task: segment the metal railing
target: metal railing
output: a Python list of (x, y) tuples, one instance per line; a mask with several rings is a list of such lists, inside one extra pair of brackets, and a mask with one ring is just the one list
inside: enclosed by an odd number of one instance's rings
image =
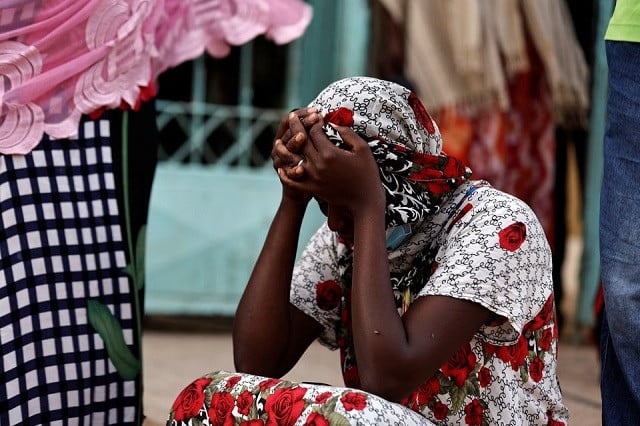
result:
[[(160, 100), (157, 103), (158, 110), (157, 123), (160, 130), (164, 129), (170, 121), (174, 121), (186, 135), (190, 135), (175, 151), (170, 152), (164, 147), (160, 146), (159, 157), (160, 161), (179, 163), (189, 162), (215, 165), (262, 166), (269, 158), (256, 146), (256, 137), (267, 131), (274, 134), (284, 110), (274, 109), (262, 109), (250, 106), (236, 105), (220, 105), (201, 102), (180, 102)], [(225, 132), (236, 141), (222, 150), (215, 148), (215, 142), (208, 142), (218, 132)]]
[(225, 166), (261, 167), (269, 158), (268, 152), (265, 146), (259, 149), (260, 137), (263, 145), (269, 144), (284, 110), (276, 108), (259, 108), (252, 105), (253, 92), (251, 78), (251, 70), (253, 63), (253, 43), (249, 43), (240, 48), (239, 85), (239, 103), (235, 105), (224, 105), (205, 102), (207, 66), (203, 55), (193, 61), (191, 81), (192, 93), (190, 102), (185, 102), (162, 99), (157, 100), (157, 125), (161, 134), (171, 124), (174, 128), (172, 145), (173, 150), (161, 144), (159, 154), (159, 161), (178, 163), (195, 163)]

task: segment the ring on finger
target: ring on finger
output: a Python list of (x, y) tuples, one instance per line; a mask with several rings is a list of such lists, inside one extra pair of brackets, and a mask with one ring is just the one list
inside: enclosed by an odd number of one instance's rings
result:
[(296, 167), (300, 166), (304, 163), (305, 159), (306, 158), (301, 158), (297, 164)]

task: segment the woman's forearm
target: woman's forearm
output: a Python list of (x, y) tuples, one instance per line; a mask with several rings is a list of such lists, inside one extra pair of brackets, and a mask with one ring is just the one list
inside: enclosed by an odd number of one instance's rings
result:
[(363, 389), (371, 391), (387, 398), (394, 399), (385, 389), (389, 379), (388, 373), (393, 373), (393, 363), (402, 362), (409, 349), (405, 328), (397, 311), (390, 283), (390, 278), (386, 247), (384, 214), (373, 213), (355, 219), (355, 236), (352, 293), (352, 322), (355, 348)]
[(292, 272), (296, 254), (298, 237), (306, 206), (301, 203), (289, 202), (283, 199), (273, 220), (262, 249), (237, 309), (234, 322), (233, 333), (234, 359), (238, 371), (272, 376), (279, 372), (289, 344), (290, 326), (290, 312), (289, 295)]
[(398, 314), (391, 287), (384, 229), (384, 218), (379, 215), (366, 215), (355, 220), (354, 265), (352, 283), (352, 325), (358, 369), (363, 389), (396, 402), (407, 396), (429, 377), (465, 343), (471, 339), (473, 335), (491, 316), (491, 312), (479, 304), (465, 300), (442, 296), (422, 297), (415, 301), (402, 317)]

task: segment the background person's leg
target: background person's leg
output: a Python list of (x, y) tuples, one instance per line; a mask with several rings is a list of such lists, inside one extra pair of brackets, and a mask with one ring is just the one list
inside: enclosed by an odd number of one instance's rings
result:
[(602, 414), (603, 425), (629, 425), (636, 424), (640, 418), (640, 410), (637, 405), (628, 402), (634, 397), (622, 371), (611, 340), (605, 311), (603, 315), (600, 344), (602, 365), (602, 397), (603, 401)]
[(608, 424), (633, 424), (618, 418), (616, 413), (624, 412), (633, 415), (634, 424), (640, 420), (640, 191), (640, 78), (640, 43), (607, 42), (607, 56), (609, 67), (609, 96), (607, 104), (607, 124), (604, 143), (604, 173), (601, 196), (600, 235), (602, 274), (607, 325), (603, 327), (602, 358), (602, 373), (603, 423)]

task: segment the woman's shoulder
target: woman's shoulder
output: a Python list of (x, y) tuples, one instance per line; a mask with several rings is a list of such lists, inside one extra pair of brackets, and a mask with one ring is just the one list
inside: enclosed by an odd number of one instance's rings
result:
[(488, 238), (498, 235), (505, 229), (510, 229), (514, 227), (524, 230), (529, 240), (539, 241), (535, 246), (543, 245), (546, 240), (544, 231), (536, 215), (529, 205), (517, 197), (513, 195), (495, 188), (485, 181), (469, 181), (460, 187), (445, 205), (441, 211), (444, 226), (441, 235), (441, 243), (468, 234), (473, 234), (476, 240), (484, 235)]
[(456, 195), (449, 200), (449, 209), (455, 211), (472, 209), (475, 217), (488, 215), (494, 217), (498, 216), (521, 217), (537, 222), (537, 217), (529, 205), (514, 195), (495, 188), (489, 182), (482, 180), (470, 181), (460, 187)]
[(469, 181), (465, 187), (465, 196), (479, 204), (484, 204), (489, 206), (493, 205), (498, 206), (509, 205), (530, 210), (530, 207), (526, 203), (516, 196), (510, 193), (506, 192), (494, 187), (488, 182), (484, 180), (477, 180), (475, 181)]

